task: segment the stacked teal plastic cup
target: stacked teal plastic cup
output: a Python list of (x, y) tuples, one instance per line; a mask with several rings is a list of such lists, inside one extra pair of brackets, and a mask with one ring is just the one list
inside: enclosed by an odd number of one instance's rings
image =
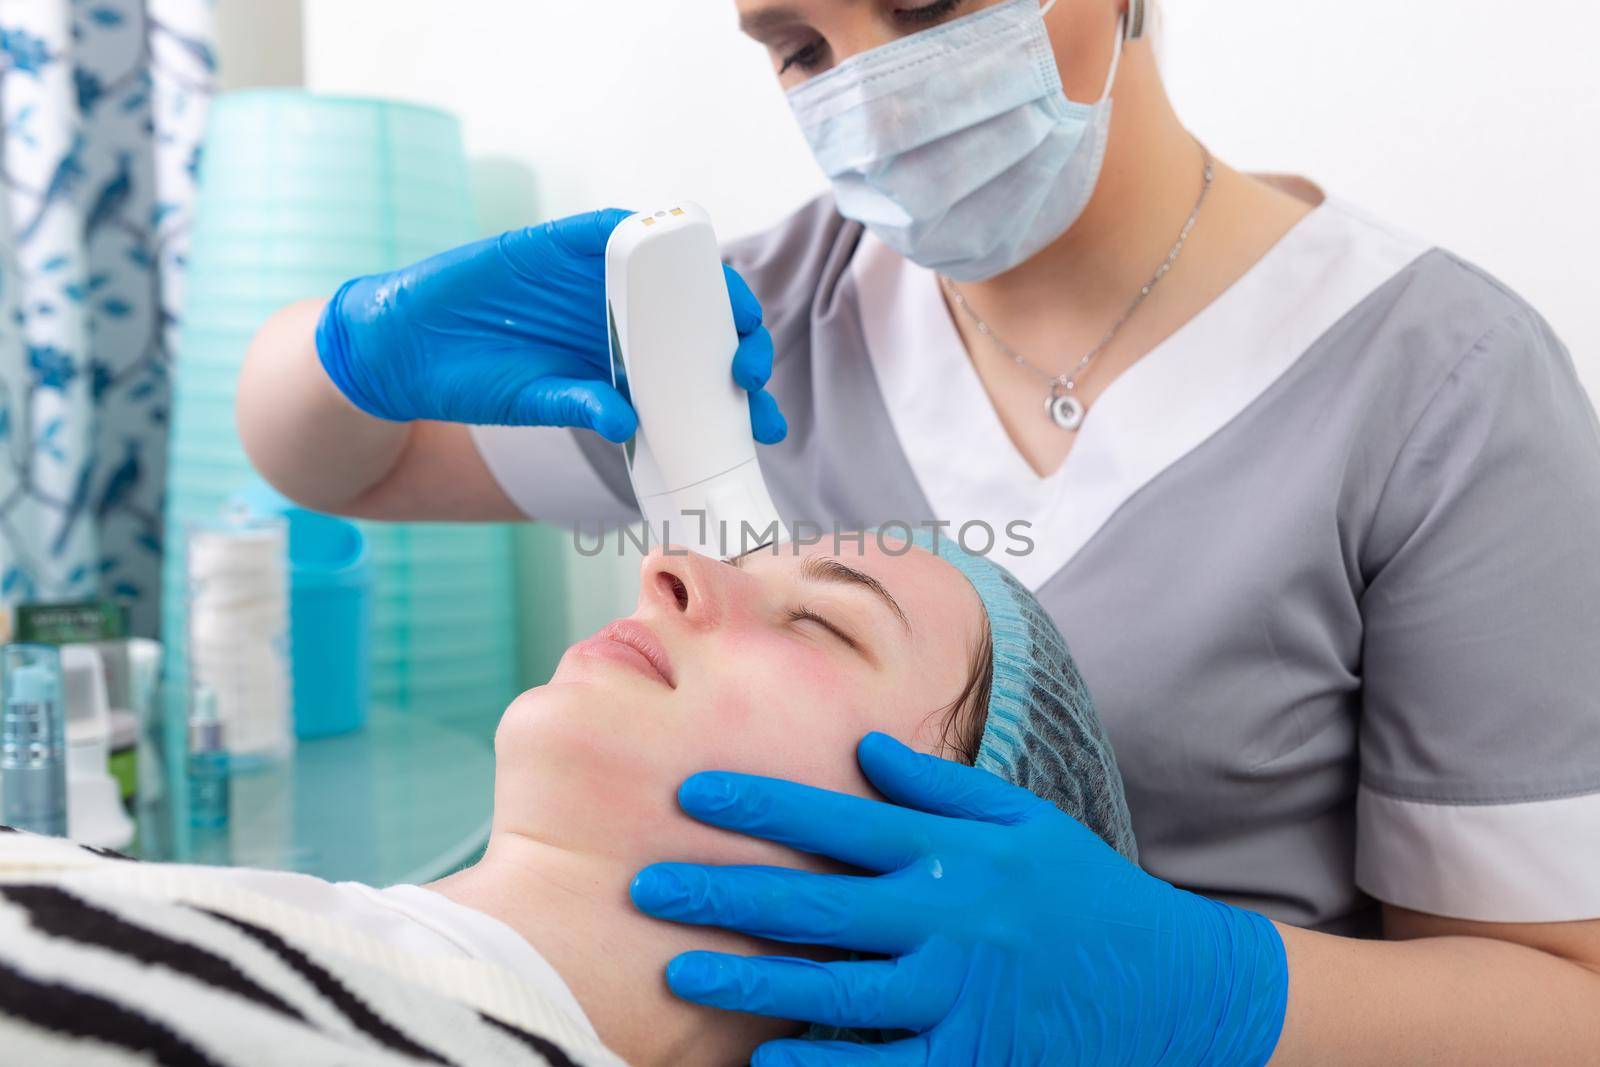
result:
[[(240, 366), (254, 331), (279, 307), (299, 299), (327, 297), (347, 278), (397, 267), (476, 237), (471, 187), (459, 124), (446, 112), (388, 101), (331, 97), (292, 90), (258, 90), (224, 95), (214, 105), (201, 170), (201, 193), (192, 235), (185, 319), (177, 362), (166, 518), (168, 531), (218, 514), (231, 496), (256, 478), (239, 441), (233, 415)], [(506, 527), (363, 523), (374, 577), (372, 693), (373, 702), (487, 728), (516, 691), (513, 538)], [(186, 679), (182, 551), (169, 537), (164, 580), (163, 628), (175, 682)]]

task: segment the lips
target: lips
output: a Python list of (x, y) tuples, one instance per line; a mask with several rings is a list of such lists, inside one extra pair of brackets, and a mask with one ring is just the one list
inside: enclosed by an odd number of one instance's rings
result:
[(661, 642), (647, 626), (633, 620), (624, 619), (613, 622), (574, 648), (579, 650), (621, 663), (664, 683), (669, 687), (675, 688), (675, 678), (671, 660)]

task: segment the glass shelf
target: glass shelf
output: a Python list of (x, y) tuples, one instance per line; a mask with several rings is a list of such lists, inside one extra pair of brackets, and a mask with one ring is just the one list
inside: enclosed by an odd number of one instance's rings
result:
[(377, 886), (426, 882), (443, 876), (475, 859), (487, 841), (491, 814), (494, 758), (491, 739), (485, 732), (439, 723), (416, 714), (374, 708), (364, 729), (344, 736), (300, 742), (290, 758), (256, 769), (235, 771), (231, 779), (231, 822), (221, 830), (191, 829), (186, 821), (187, 782), (170, 766), (156, 798), (147, 800), (140, 810), (138, 843), (130, 852), (141, 859), (294, 871), (333, 881), (357, 881)]

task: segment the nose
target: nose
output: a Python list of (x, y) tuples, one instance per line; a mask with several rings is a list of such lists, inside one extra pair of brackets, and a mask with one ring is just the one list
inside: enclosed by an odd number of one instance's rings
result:
[(723, 572), (731, 569), (707, 557), (677, 549), (670, 553), (657, 547), (642, 562), (639, 608), (669, 615), (696, 626), (709, 627), (716, 625), (723, 615), (727, 593)]

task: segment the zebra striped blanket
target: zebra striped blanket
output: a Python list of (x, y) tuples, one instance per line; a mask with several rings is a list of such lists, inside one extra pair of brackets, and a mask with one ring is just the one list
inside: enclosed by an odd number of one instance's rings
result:
[(559, 1008), (501, 968), (473, 961), (424, 959), (280, 901), (233, 887), (196, 869), (145, 863), (0, 827), (0, 1062), (10, 1067), (164, 1064), (198, 1067), (340, 1064), (379, 1067), (518, 1065), (534, 1067), (611, 1067), (622, 1063)]

